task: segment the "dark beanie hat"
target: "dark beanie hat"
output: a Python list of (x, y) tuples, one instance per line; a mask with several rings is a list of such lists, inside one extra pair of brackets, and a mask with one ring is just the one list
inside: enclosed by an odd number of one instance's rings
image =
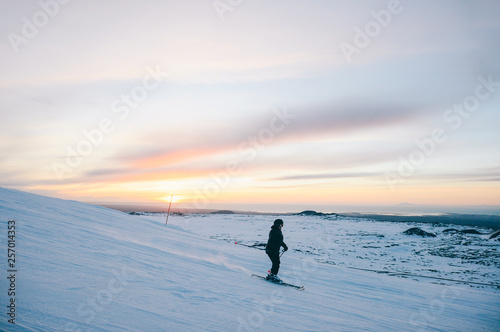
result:
[(282, 219), (277, 219), (274, 221), (274, 225), (283, 225), (284, 223)]

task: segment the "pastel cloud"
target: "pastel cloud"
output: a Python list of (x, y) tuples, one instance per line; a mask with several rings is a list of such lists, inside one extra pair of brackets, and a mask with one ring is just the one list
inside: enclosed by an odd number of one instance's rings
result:
[[(0, 127), (0, 185), (37, 190), (62, 196), (106, 199), (161, 195), (162, 191), (176, 190), (188, 193), (209, 183), (214, 175), (226, 171), (228, 161), (236, 160), (242, 169), (218, 200), (265, 200), (274, 195), (292, 196), (284, 188), (307, 191), (316, 200), (364, 197), (363, 186), (379, 189), (379, 200), (396, 201), (400, 198), (386, 191), (383, 174), (415, 150), (415, 141), (426, 138), (433, 129), (443, 127), (443, 112), (474, 92), (478, 76), (500, 78), (499, 5), (495, 0), (476, 3), (449, 1), (401, 1), (402, 11), (348, 63), (338, 46), (342, 42), (352, 43), (356, 27), (363, 29), (375, 13), (386, 8), (389, 2), (310, 1), (288, 0), (243, 2), (221, 22), (211, 2), (154, 0), (143, 2), (70, 2), (16, 54), (7, 38), (0, 42), (1, 61), (0, 96), (2, 120)], [(495, 93), (464, 121), (460, 130), (446, 130), (448, 138), (400, 190), (406, 198), (423, 199), (427, 185), (435, 198), (446, 193), (467, 202), (467, 188), (476, 194), (482, 186), (491, 194), (498, 182), (498, 108), (500, 94)], [(104, 118), (111, 118), (116, 128), (60, 182), (50, 167), (54, 161), (64, 162), (69, 147), (73, 148)], [(158, 66), (170, 74), (123, 122), (112, 110), (112, 103), (140, 83), (148, 66)], [(0, 34), (20, 33), (24, 16), (29, 18), (41, 8), (37, 2), (0, 4)], [(262, 142), (258, 135), (272, 126), (273, 110), (285, 108), (293, 116), (283, 129), (273, 132), (273, 138)], [(463, 188), (455, 194), (448, 187)], [(443, 188), (432, 188), (438, 182)]]

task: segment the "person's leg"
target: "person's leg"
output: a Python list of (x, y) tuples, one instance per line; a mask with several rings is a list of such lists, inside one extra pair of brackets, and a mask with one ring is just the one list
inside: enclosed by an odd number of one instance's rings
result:
[[(271, 261), (272, 262), (273, 262), (273, 258), (271, 257), (273, 257), (272, 253), (266, 250), (266, 253)], [(272, 271), (272, 268), (271, 269)]]
[(280, 264), (279, 252), (271, 252), (267, 254), (271, 260), (272, 264), (271, 273), (275, 275), (277, 275), (279, 270)]

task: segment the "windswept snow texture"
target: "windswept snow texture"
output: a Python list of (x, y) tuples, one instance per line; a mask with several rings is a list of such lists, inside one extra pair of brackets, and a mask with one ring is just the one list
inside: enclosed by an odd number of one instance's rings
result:
[[(163, 218), (131, 216), (120, 212), (76, 202), (49, 198), (0, 188), (0, 217), (2, 228), (0, 244), (3, 248), (2, 268), (4, 275), (0, 280), (1, 305), (0, 330), (5, 331), (366, 331), (405, 331), (499, 331), (500, 298), (493, 290), (431, 284), (316, 262), (311, 255), (292, 251), (284, 255), (281, 276), (286, 281), (305, 285), (305, 291), (284, 287), (251, 277), (252, 273), (264, 273), (270, 264), (262, 251), (224, 241), (219, 241), (181, 229), (198, 218), (171, 217), (172, 224), (165, 227)], [(9, 324), (6, 313), (8, 281), (7, 277), (7, 220), (16, 220), (16, 325)], [(239, 217), (233, 216), (232, 226), (225, 226), (227, 234), (236, 238), (245, 230)], [(292, 247), (301, 234), (299, 227), (294, 233), (291, 222), (285, 222), (285, 233)], [(203, 216), (204, 227), (220, 222), (220, 216)], [(325, 235), (320, 227), (316, 230), (318, 239)]]
[[(383, 222), (368, 219), (328, 216), (296, 216), (212, 215), (194, 215), (170, 217), (169, 223), (199, 234), (216, 239), (264, 250), (270, 228), (274, 219), (279, 217), (285, 220), (283, 231), (286, 242), (295, 256), (312, 257), (315, 261), (345, 267), (375, 270), (388, 273), (392, 272), (423, 276), (420, 281), (456, 285), (456, 282), (444, 280), (448, 279), (472, 282), (470, 286), (500, 292), (500, 287), (484, 286), (480, 284), (491, 284), (500, 285), (500, 241), (488, 238), (493, 229), (476, 227), (453, 225), (439, 225), (427, 223)], [(409, 236), (402, 233), (415, 226), (438, 236), (425, 238), (417, 236)], [(157, 216), (159, 222), (166, 218), (161, 214)]]

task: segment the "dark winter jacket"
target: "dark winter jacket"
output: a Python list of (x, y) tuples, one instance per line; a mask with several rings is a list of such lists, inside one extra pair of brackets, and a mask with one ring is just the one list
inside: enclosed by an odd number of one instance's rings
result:
[(280, 247), (284, 247), (285, 250), (289, 250), (288, 249), (287, 245), (283, 242), (283, 236), (282, 232), (279, 227), (279, 225), (273, 225), (269, 234), (269, 238), (266, 247), (266, 251), (269, 252), (279, 252), (280, 248)]

